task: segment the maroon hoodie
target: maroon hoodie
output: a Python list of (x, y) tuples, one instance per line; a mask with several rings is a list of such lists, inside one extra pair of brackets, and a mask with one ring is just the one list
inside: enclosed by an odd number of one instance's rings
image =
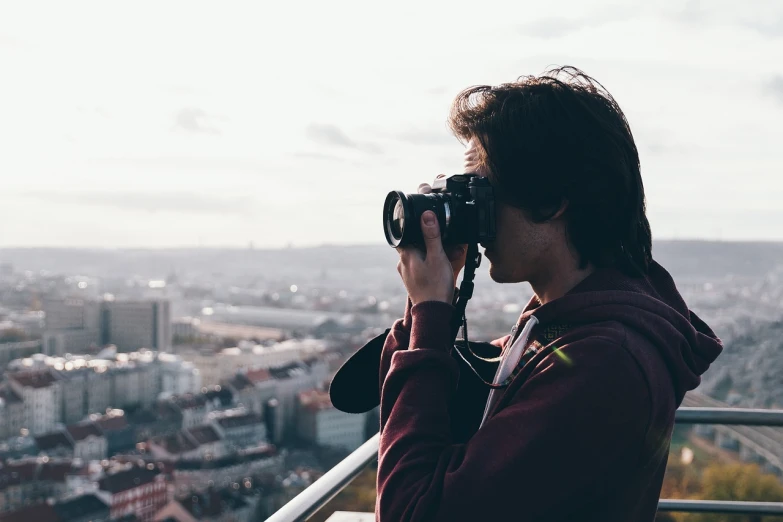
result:
[[(395, 323), (386, 339), (381, 358), (381, 430), (377, 484), (376, 518), (379, 522), (534, 521), (646, 522), (654, 519), (666, 465), (675, 412), (687, 390), (693, 389), (723, 347), (710, 328), (688, 309), (669, 274), (655, 262), (645, 278), (631, 278), (615, 270), (596, 271), (566, 295), (543, 306), (533, 300), (519, 320), (520, 329), (533, 314), (539, 322), (533, 327), (531, 340), (550, 325), (569, 324), (568, 328), (528, 362), (501, 394), (479, 429), (488, 391), (486, 386), (465, 384), (479, 381), (453, 358), (449, 334), (452, 306), (441, 302), (423, 302), (408, 309), (405, 318)], [(507, 337), (492, 343), (502, 348)]]

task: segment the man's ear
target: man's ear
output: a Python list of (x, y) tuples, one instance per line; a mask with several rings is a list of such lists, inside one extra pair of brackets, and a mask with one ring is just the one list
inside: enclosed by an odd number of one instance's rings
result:
[(568, 200), (564, 199), (563, 199), (560, 204), (560, 205), (553, 215), (548, 219), (552, 220), (556, 220), (562, 217), (565, 212), (567, 209), (569, 204)]

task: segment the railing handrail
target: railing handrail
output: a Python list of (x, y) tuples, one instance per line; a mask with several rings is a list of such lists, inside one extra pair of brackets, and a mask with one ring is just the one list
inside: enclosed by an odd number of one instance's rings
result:
[(377, 458), (380, 434), (376, 434), (348, 456), (267, 519), (267, 522), (291, 522), (304, 520), (318, 510), (335, 496), (372, 462)]
[(724, 501), (708, 500), (683, 500), (663, 499), (659, 501), (658, 510), (664, 512), (720, 513), (727, 514), (781, 515), (783, 515), (783, 503), (779, 502)]
[(783, 410), (754, 409), (746, 408), (688, 407), (680, 407), (676, 413), (675, 422), (685, 424), (710, 424), (756, 426), (783, 426)]
[[(377, 458), (379, 435), (378, 433), (266, 520), (268, 522), (297, 522), (305, 520), (335, 496), (372, 462)], [(730, 408), (680, 407), (676, 413), (675, 422), (679, 424), (707, 424), (761, 426), (783, 426), (783, 410), (772, 410), (741, 408)], [(659, 503), (659, 511), (728, 513), (770, 515), (783, 515), (783, 503), (771, 502), (749, 502), (702, 500), (678, 500), (662, 499)]]

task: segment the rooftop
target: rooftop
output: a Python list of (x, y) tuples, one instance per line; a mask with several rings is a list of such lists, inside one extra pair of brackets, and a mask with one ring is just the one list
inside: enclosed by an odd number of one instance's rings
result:
[(170, 435), (154, 438), (152, 442), (163, 448), (166, 452), (173, 454), (178, 454), (194, 450), (198, 447), (191, 439), (182, 432), (178, 432)]
[(192, 428), (188, 430), (189, 434), (201, 445), (219, 441), (220, 437), (215, 428), (209, 425), (205, 425)]
[(157, 468), (150, 469), (143, 467), (137, 467), (135, 466), (128, 469), (114, 473), (99, 480), (99, 488), (110, 493), (115, 494), (135, 488), (153, 482), (160, 472)]
[(334, 409), (334, 407), (329, 396), (328, 392), (314, 389), (308, 391), (300, 392), (298, 397), (300, 405), (310, 411), (316, 411)]
[(26, 462), (24, 463), (10, 465), (6, 467), (0, 468), (0, 491), (1, 491), (11, 486), (34, 480), (37, 469), (37, 463), (33, 462)]
[(177, 406), (180, 410), (195, 409), (205, 407), (207, 400), (203, 395), (190, 393), (171, 397), (171, 402)]
[(99, 516), (100, 513), (105, 513), (107, 516), (109, 512), (109, 507), (95, 495), (83, 495), (83, 496), (75, 498), (56, 504), (53, 508), (62, 520), (72, 520), (78, 518), (87, 517), (94, 514), (97, 515), (93, 518), (104, 518)]
[(224, 429), (229, 429), (262, 423), (263, 421), (260, 415), (252, 413), (243, 413), (245, 414), (231, 415), (219, 418), (215, 421)]
[(227, 489), (219, 490), (208, 490), (198, 494), (190, 495), (178, 500), (182, 507), (197, 519), (218, 517), (222, 514), (245, 508), (248, 504), (240, 495)]
[(23, 387), (35, 388), (36, 389), (45, 388), (56, 382), (56, 378), (49, 370), (43, 370), (39, 371), (35, 371), (12, 374), (11, 378)]
[(99, 417), (94, 421), (104, 432), (111, 431), (120, 431), (125, 429), (129, 426), (127, 418), (122, 410), (112, 410), (107, 414)]
[(86, 439), (90, 436), (98, 437), (102, 437), (103, 435), (100, 428), (95, 423), (90, 422), (90, 423), (68, 425), (66, 429), (74, 441), (81, 441)]
[(37, 446), (39, 450), (45, 451), (54, 450), (61, 447), (73, 448), (73, 444), (65, 431), (57, 431), (35, 437), (36, 446)]
[(271, 374), (268, 369), (259, 368), (247, 370), (244, 374), (245, 376), (252, 384), (257, 384), (261, 382), (270, 380), (272, 378)]
[(62, 520), (52, 505), (44, 503), (30, 506), (11, 512), (0, 514), (0, 522), (60, 522)]

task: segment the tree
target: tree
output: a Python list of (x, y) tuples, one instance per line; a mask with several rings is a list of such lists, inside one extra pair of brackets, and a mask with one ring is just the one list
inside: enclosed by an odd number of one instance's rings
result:
[[(773, 475), (763, 473), (759, 466), (752, 464), (736, 464), (726, 465), (714, 464), (705, 469), (702, 480), (701, 494), (696, 498), (708, 500), (749, 501), (783, 502), (783, 487), (778, 478)], [(755, 515), (695, 514), (690, 514), (683, 519), (687, 522), (767, 522), (780, 521), (779, 517), (763, 517)]]

